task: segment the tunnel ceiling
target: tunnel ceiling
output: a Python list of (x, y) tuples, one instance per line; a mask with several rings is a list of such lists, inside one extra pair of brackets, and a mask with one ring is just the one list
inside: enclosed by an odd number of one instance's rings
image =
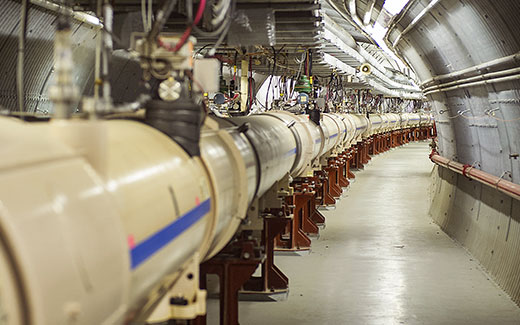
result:
[[(384, 9), (377, 5), (384, 1), (376, 1), (372, 14), (376, 22), (388, 28), (384, 40), (386, 45), (398, 55), (416, 74), (424, 93), (434, 108), (439, 135), (438, 140), (441, 154), (466, 164), (476, 166), (490, 173), (520, 183), (520, 168), (518, 156), (520, 152), (520, 79), (518, 74), (520, 43), (520, 2), (515, 0), (490, 1), (486, 0), (413, 0), (408, 2), (401, 12), (389, 20), (384, 17)], [(348, 1), (335, 1), (339, 5), (354, 2), (358, 3), (356, 16), (365, 17), (366, 1)], [(347, 6), (342, 6), (347, 16), (354, 16)]]

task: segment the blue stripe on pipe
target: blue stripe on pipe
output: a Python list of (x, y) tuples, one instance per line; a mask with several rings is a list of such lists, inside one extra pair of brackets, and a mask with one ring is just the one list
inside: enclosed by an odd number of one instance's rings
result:
[(315, 142), (316, 144), (321, 143), (321, 137), (320, 139), (316, 139)]
[(338, 133), (336, 133), (330, 136), (329, 135), (329, 139), (331, 139), (338, 136)]
[(356, 130), (359, 130), (362, 129), (367, 127), (357, 127)]
[(285, 153), (286, 156), (290, 156), (296, 154), (296, 148), (294, 148)]
[(381, 124), (381, 122), (372, 122), (372, 124)]
[(197, 222), (210, 211), (210, 199), (207, 199), (199, 205), (177, 219), (143, 241), (131, 249), (130, 253), (131, 263), (131, 269), (135, 269), (154, 254), (165, 246)]

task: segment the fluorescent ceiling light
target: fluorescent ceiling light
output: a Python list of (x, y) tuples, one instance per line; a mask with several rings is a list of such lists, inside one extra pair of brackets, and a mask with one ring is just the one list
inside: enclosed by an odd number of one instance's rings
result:
[(409, 1), (410, 0), (386, 0), (383, 6), (383, 8), (387, 10), (391, 15), (396, 15), (401, 12), (401, 11), (404, 7)]

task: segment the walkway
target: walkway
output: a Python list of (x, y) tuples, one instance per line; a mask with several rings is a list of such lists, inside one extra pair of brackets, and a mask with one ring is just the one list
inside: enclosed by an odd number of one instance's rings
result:
[[(428, 215), (429, 204), (427, 194), (432, 166), (428, 159), (428, 143), (414, 143), (374, 157), (365, 170), (357, 173), (356, 182), (351, 185), (345, 197), (338, 202), (336, 210), (324, 212), (327, 221), (319, 239), (313, 241), (312, 254), (303, 257), (281, 256), (275, 258), (279, 266), (290, 278), (290, 298), (283, 302), (240, 302), (240, 321), (242, 325), (278, 324), (282, 325), (305, 324), (520, 324), (520, 309), (493, 283), (465, 250), (441, 231), (431, 220)], [(211, 324), (218, 324), (217, 303), (213, 300), (210, 305)]]

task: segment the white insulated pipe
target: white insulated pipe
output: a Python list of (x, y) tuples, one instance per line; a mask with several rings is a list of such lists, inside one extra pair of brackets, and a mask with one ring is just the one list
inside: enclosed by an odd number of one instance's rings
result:
[[(264, 114), (228, 119), (209, 119), (201, 136), (201, 157), (191, 157), (166, 135), (142, 123), (122, 120), (104, 121), (67, 120), (31, 124), (8, 118), (0, 118), (0, 136), (5, 144), (0, 149), (0, 213), (0, 285), (0, 296), (13, 298), (0, 301), (0, 306), (12, 324), (118, 324), (136, 320), (164, 295), (165, 291), (176, 279), (175, 275), (196, 255), (206, 260), (220, 251), (235, 233), (254, 197), (262, 195), (277, 181), (289, 174), (293, 177), (305, 176), (312, 172), (313, 162), (334, 152), (340, 152), (369, 136), (375, 124), (362, 114), (323, 114), (318, 127), (305, 115), (296, 115), (286, 112), (271, 112)], [(409, 120), (421, 120), (421, 116), (410, 114)]]

